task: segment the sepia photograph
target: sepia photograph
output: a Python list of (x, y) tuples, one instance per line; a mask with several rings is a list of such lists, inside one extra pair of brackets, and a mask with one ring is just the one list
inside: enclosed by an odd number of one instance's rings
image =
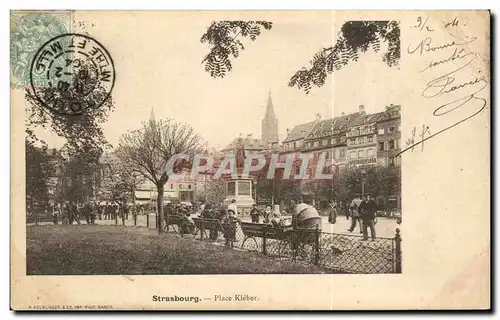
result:
[[(439, 217), (449, 209), (428, 210), (427, 204), (450, 198), (451, 189), (443, 186), (438, 194), (421, 182), (425, 175), (436, 188), (449, 172), (437, 168), (446, 164), (455, 169), (466, 166), (445, 161), (444, 147), (435, 152), (439, 139), (454, 140), (453, 133), (468, 125), (482, 128), (489, 123), (489, 74), (459, 74), (462, 68), (486, 68), (490, 56), (477, 46), (490, 38), (469, 35), (467, 15), (385, 12), (362, 15), (324, 11), (211, 12), (201, 11), (10, 11), (10, 73), (11, 107), (18, 125), (12, 129), (16, 213), (12, 212), (13, 244), (11, 266), (22, 266), (19, 276), (53, 285), (67, 281), (88, 281), (85, 293), (96, 289), (93, 276), (119, 276), (130, 285), (139, 286), (139, 276), (159, 276), (157, 281), (183, 283), (182, 276), (201, 276), (209, 282), (212, 276), (234, 276), (244, 284), (255, 276), (287, 275), (289, 283), (302, 276), (321, 277), (315, 282), (349, 281), (345, 276), (357, 275), (384, 285), (381, 276), (410, 277), (418, 273), (418, 252), (431, 251), (419, 261), (423, 264), (437, 253), (436, 235)], [(249, 284), (230, 289), (230, 279), (224, 290), (209, 294), (148, 291), (145, 281), (137, 292), (147, 296), (128, 304), (130, 309), (177, 309), (176, 305), (247, 303), (244, 308), (266, 308), (272, 301), (263, 294), (252, 294)], [(88, 293), (84, 304), (69, 306), (51, 301), (19, 303), (23, 309), (124, 309), (111, 301), (98, 303)], [(419, 158), (433, 155), (438, 162), (432, 170), (416, 163)], [(450, 43), (434, 36), (438, 30), (449, 30)], [(467, 142), (484, 137), (485, 131), (478, 130)], [(480, 183), (477, 190), (489, 190), (489, 178)], [(403, 32), (424, 35), (403, 39)], [(429, 76), (422, 92), (423, 81), (416, 78)], [(452, 70), (445, 69), (454, 64), (464, 64)], [(449, 219), (445, 231), (453, 233)], [(294, 308), (283, 302), (278, 308)], [(475, 194), (475, 201), (486, 201)], [(67, 301), (78, 301), (77, 294)], [(438, 117), (454, 111), (450, 117)], [(476, 172), (483, 179), (486, 172)]]

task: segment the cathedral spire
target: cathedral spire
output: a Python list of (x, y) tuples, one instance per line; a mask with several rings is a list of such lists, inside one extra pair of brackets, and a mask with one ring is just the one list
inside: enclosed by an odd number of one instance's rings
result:
[(151, 108), (149, 121), (153, 121), (154, 123), (155, 119), (155, 116), (153, 108)]
[(265, 119), (269, 120), (273, 120), (276, 119), (276, 115), (275, 117), (273, 102), (272, 101), (271, 91), (269, 88), (269, 93), (268, 98), (266, 110)]
[(265, 115), (262, 121), (262, 134), (261, 138), (263, 145), (267, 147), (271, 143), (278, 142), (278, 121), (275, 114), (272, 100), (271, 91), (269, 88), (269, 93), (268, 98)]

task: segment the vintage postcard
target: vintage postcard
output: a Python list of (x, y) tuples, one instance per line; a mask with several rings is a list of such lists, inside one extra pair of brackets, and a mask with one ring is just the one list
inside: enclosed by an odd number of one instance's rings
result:
[(478, 11), (10, 11), (11, 169), (11, 308), (15, 310), (327, 310), (490, 309), (490, 12)]

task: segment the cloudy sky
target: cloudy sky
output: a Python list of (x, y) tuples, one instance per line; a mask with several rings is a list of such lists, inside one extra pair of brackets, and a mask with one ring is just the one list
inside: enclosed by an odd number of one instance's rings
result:
[[(397, 88), (387, 86), (399, 75), (398, 69), (387, 67), (379, 55), (372, 52), (332, 76), (323, 88), (314, 88), (308, 96), (300, 89), (287, 87), (288, 79), (303, 66), (308, 66), (313, 55), (324, 47), (331, 46), (342, 22), (330, 12), (248, 12), (244, 13), (218, 12), (95, 12), (77, 13), (75, 19), (85, 21), (88, 27), (86, 31), (106, 46), (114, 60), (117, 75), (113, 95), (117, 107), (104, 127), (105, 136), (115, 146), (124, 130), (137, 128), (149, 118), (152, 108), (157, 118), (171, 117), (181, 122), (188, 122), (212, 146), (222, 148), (240, 134), (261, 137), (261, 120), (264, 115), (269, 90), (271, 90), (276, 114), (279, 120), (279, 132), (281, 140), (285, 137), (287, 128), (313, 120), (318, 112), (324, 118), (356, 111), (360, 104), (364, 105), (367, 112), (382, 111), (385, 105), (392, 103), (399, 104)], [(244, 41), (246, 48), (234, 62), (232, 71), (223, 79), (212, 79), (200, 63), (209, 50), (209, 45), (200, 43), (200, 38), (212, 21), (221, 19), (268, 20), (274, 23), (272, 30), (265, 30), (255, 42)], [(60, 146), (63, 142), (52, 134), (39, 132), (40, 136), (47, 140), (51, 146)]]

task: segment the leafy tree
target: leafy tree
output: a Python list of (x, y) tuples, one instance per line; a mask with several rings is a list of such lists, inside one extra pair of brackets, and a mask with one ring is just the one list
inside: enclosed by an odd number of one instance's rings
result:
[[(361, 53), (366, 53), (370, 47), (376, 52), (380, 51), (382, 42), (387, 44), (387, 49), (382, 56), (382, 60), (390, 67), (398, 66), (400, 58), (400, 27), (398, 21), (348, 21), (343, 24), (335, 42), (332, 46), (322, 49), (314, 55), (310, 63), (310, 67), (299, 70), (292, 76), (289, 82), (289, 87), (296, 87), (309, 93), (313, 85), (319, 87), (324, 86), (327, 75), (339, 70), (350, 63), (358, 60)], [(222, 78), (232, 69), (231, 58), (238, 58), (239, 50), (244, 48), (241, 42), (235, 40), (238, 35), (250, 35), (251, 40), (255, 40), (260, 33), (259, 24), (267, 29), (272, 29), (272, 23), (265, 21), (220, 21), (213, 23), (202, 37), (202, 42), (209, 42), (212, 48), (210, 53), (204, 59), (205, 69), (213, 78)], [(251, 34), (248, 30), (255, 30)]]
[[(374, 197), (380, 197), (386, 200), (391, 196), (395, 194), (399, 194), (401, 190), (401, 174), (400, 167), (369, 167), (365, 168), (353, 167), (348, 167), (342, 173), (341, 177), (342, 183), (346, 183), (348, 198), (353, 198), (354, 196), (362, 194), (362, 181), (364, 181), (364, 192), (368, 193)], [(361, 170), (365, 170), (365, 174), (363, 175)]]
[(138, 173), (155, 184), (157, 191), (157, 205), (160, 219), (159, 232), (163, 230), (164, 217), (163, 208), (164, 186), (168, 180), (171, 173), (177, 173), (189, 166), (189, 162), (183, 161), (172, 161), (172, 172), (167, 171), (167, 165), (169, 161), (174, 155), (185, 154), (191, 157), (199, 147), (201, 139), (199, 135), (195, 133), (193, 128), (186, 124), (181, 124), (176, 122), (171, 119), (157, 121), (152, 119), (148, 122), (143, 124), (143, 128), (139, 130), (130, 131), (122, 135), (115, 155), (123, 162), (123, 165)]
[[(222, 203), (225, 198), (226, 193), (224, 180), (220, 179), (214, 179), (206, 182), (206, 200), (207, 202), (211, 202), (218, 206)], [(205, 200), (205, 194), (203, 189), (203, 197)]]
[(212, 77), (217, 78), (223, 78), (228, 72), (232, 70), (232, 65), (231, 58), (237, 58), (245, 47), (239, 38), (248, 38), (254, 42), (261, 33), (261, 26), (266, 30), (272, 29), (272, 23), (265, 21), (218, 21), (212, 23), (208, 28), (205, 34), (203, 34), (200, 41), (203, 43), (208, 43), (210, 47), (210, 52), (204, 58), (201, 63), (205, 65), (205, 71), (209, 72)]
[(279, 197), (280, 201), (284, 201), (285, 203), (289, 203), (290, 200), (296, 200), (297, 195), (300, 194), (300, 181), (298, 180), (288, 179), (290, 180), (282, 180), (280, 184), (279, 193)]
[[(26, 139), (31, 143), (43, 142), (35, 134), (37, 128), (50, 131), (65, 139), (65, 143), (60, 153), (66, 156), (59, 177), (56, 196), (57, 200), (84, 201), (94, 196), (95, 176), (99, 167), (99, 159), (105, 149), (110, 147), (103, 133), (102, 128), (103, 123), (107, 121), (109, 113), (114, 109), (114, 103), (104, 90), (95, 89), (92, 95), (82, 97), (90, 105), (96, 105), (104, 100), (101, 106), (93, 108), (89, 108), (76, 113), (69, 112), (70, 105), (66, 104), (62, 105), (63, 110), (53, 110), (46, 107), (35, 95), (31, 89), (27, 89), (25, 95), (28, 102), (25, 126)], [(81, 88), (95, 88), (95, 79), (81, 76), (87, 71), (82, 67), (75, 76), (75, 80)], [(39, 89), (38, 96), (49, 100), (64, 94), (51, 87)]]
[(55, 169), (51, 161), (51, 156), (48, 155), (46, 146), (38, 147), (30, 140), (26, 139), (25, 141), (26, 163), (26, 196), (27, 206), (35, 210), (39, 209), (47, 205), (49, 200), (49, 188), (48, 183), (55, 173)]
[(313, 56), (309, 68), (303, 68), (295, 73), (289, 81), (289, 86), (303, 89), (307, 94), (311, 89), (312, 85), (319, 87), (324, 86), (327, 75), (339, 70), (350, 63), (358, 60), (360, 53), (366, 53), (370, 47), (376, 52), (380, 51), (382, 41), (387, 43), (387, 51), (382, 55), (382, 59), (389, 67), (398, 66), (400, 58), (400, 30), (398, 21), (347, 21), (342, 26), (334, 45), (328, 48), (324, 48)]
[(101, 174), (99, 186), (102, 196), (109, 201), (114, 202), (121, 206), (122, 206), (132, 197), (135, 190), (139, 184), (143, 181), (142, 177), (135, 173), (112, 154), (102, 158), (101, 163)]
[(73, 153), (68, 156), (68, 159), (63, 166), (62, 179), (62, 199), (74, 202), (84, 202), (94, 198), (96, 193), (97, 183), (96, 178), (100, 169), (100, 163), (101, 149), (86, 146), (81, 150), (73, 150)]

